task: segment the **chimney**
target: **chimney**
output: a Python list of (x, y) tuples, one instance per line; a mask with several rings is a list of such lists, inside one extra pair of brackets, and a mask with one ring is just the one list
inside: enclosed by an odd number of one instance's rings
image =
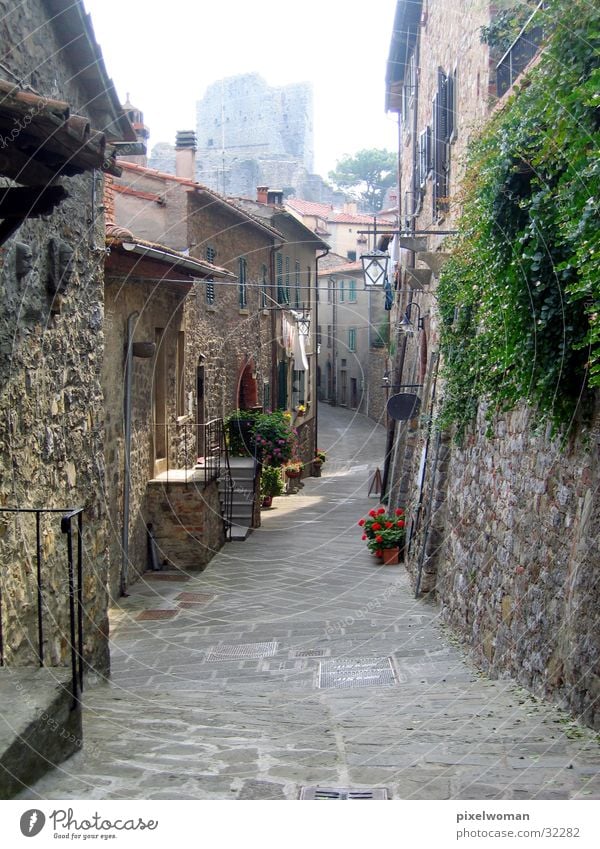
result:
[(263, 204), (267, 204), (268, 200), (268, 186), (258, 186), (256, 190), (256, 196), (257, 202)]
[(194, 131), (178, 131), (176, 138), (176, 176), (191, 180), (196, 180), (195, 165), (196, 150), (197, 148), (196, 135)]

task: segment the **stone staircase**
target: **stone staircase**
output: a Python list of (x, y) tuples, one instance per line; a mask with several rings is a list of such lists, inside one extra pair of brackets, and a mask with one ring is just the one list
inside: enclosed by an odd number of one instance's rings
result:
[[(231, 541), (242, 541), (246, 539), (252, 530), (255, 498), (254, 483), (255, 470), (254, 465), (254, 459), (250, 457), (229, 457), (229, 464), (231, 478), (233, 483), (231, 523)], [(219, 481), (219, 489), (222, 511), (225, 514), (225, 497), (226, 477), (222, 475)]]

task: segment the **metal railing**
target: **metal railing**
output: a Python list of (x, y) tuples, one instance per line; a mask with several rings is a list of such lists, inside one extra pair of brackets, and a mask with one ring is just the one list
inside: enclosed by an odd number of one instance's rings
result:
[(542, 16), (538, 14), (545, 7), (545, 0), (541, 0), (521, 30), (519, 34), (501, 59), (496, 68), (496, 93), (499, 99), (510, 89), (518, 77), (535, 57), (538, 52), (544, 36)]
[[(61, 533), (66, 534), (66, 549), (69, 622), (69, 644), (73, 695), (73, 708), (78, 705), (83, 687), (83, 546), (82, 540), (83, 520), (83, 508), (70, 509), (66, 508), (12, 508), (0, 507), (0, 513), (17, 514), (31, 514), (35, 516), (35, 591), (37, 603), (36, 630), (36, 639), (30, 642), (37, 642), (36, 654), (39, 666), (45, 667), (45, 627), (44, 610), (56, 625), (60, 619), (50, 611), (44, 595), (45, 585), (43, 571), (42, 532), (42, 516), (46, 514), (62, 514), (60, 524)], [(5, 666), (3, 606), (2, 582), (0, 580), (0, 667)], [(74, 553), (74, 533), (76, 537), (76, 553)], [(73, 529), (73, 522), (76, 518), (76, 530)]]
[(222, 511), (226, 536), (230, 536), (232, 518), (233, 488), (225, 430), (223, 419), (212, 419), (204, 424), (193, 424), (186, 422), (179, 424), (155, 424), (155, 436), (160, 435), (165, 454), (167, 483), (176, 479), (173, 473), (179, 471), (183, 472), (182, 480), (187, 484), (201, 481), (205, 486), (212, 481), (221, 481)]

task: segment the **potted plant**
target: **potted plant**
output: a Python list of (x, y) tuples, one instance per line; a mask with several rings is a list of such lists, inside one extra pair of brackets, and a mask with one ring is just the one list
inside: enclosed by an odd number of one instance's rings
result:
[(289, 460), (283, 467), (285, 473), (287, 477), (292, 478), (296, 478), (300, 477), (302, 470), (302, 463), (297, 460)]
[(386, 565), (393, 565), (398, 563), (401, 550), (404, 546), (405, 536), (405, 529), (404, 512), (400, 507), (392, 513), (387, 513), (384, 507), (369, 511), (368, 516), (361, 519), (358, 523), (363, 530), (362, 540), (367, 542), (367, 548), (378, 557), (381, 557)]
[(326, 452), (320, 449), (317, 449), (313, 461), (313, 474), (319, 477), (321, 474), (321, 469), (326, 460)]
[(271, 466), (280, 467), (295, 455), (297, 440), (297, 435), (291, 424), (288, 416), (283, 411), (259, 414), (256, 418), (253, 434), (253, 440), (257, 459), (264, 466)]
[(271, 507), (273, 497), (279, 496), (283, 493), (284, 487), (279, 467), (266, 466), (262, 468), (260, 480), (260, 490), (262, 499), (261, 506), (265, 508)]
[(303, 417), (307, 409), (306, 405), (301, 403), (295, 408), (296, 413), (298, 417)]

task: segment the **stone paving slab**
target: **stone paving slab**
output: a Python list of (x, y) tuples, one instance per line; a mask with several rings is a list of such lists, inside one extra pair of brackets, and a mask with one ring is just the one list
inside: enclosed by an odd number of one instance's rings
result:
[[(330, 455), (321, 478), (307, 480), (300, 494), (276, 498), (273, 509), (263, 512), (263, 525), (244, 542), (225, 546), (204, 571), (177, 582), (150, 576), (136, 584), (112, 615), (112, 678), (84, 692), (84, 750), (22, 794), (23, 798), (298, 799), (301, 786), (387, 787), (395, 799), (600, 799), (600, 752), (596, 736), (548, 704), (541, 702), (510, 682), (489, 680), (473, 667), (438, 621), (438, 609), (431, 601), (415, 600), (403, 566), (382, 567), (366, 552), (355, 522), (378, 502), (367, 495), (369, 479), (383, 452), (385, 433), (377, 425), (344, 409), (320, 408), (320, 443)], [(320, 658), (295, 658), (295, 651), (322, 651), (325, 660), (353, 657), (391, 657), (403, 680), (394, 686), (337, 690), (316, 688)], [(135, 621), (141, 610), (175, 607), (182, 592), (217, 596), (198, 610), (181, 609), (172, 621)], [(213, 647), (277, 642), (273, 657), (206, 661), (208, 651)]]

